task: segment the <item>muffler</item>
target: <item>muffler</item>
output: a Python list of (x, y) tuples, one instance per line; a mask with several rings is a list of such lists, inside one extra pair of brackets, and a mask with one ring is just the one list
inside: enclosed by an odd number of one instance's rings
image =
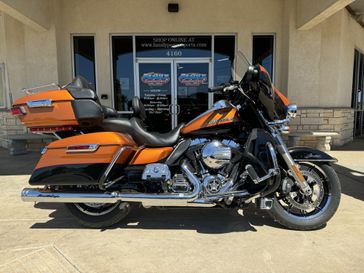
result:
[(68, 192), (56, 192), (45, 189), (27, 188), (23, 189), (21, 196), (23, 201), (28, 202), (38, 202), (61, 203), (114, 203), (118, 201), (129, 202), (141, 202), (143, 206), (147, 207), (150, 206), (199, 206), (210, 207), (216, 205), (213, 203), (208, 203), (194, 202), (198, 197), (201, 190), (200, 182), (190, 169), (188, 162), (182, 162), (181, 167), (187, 177), (193, 186), (194, 191), (188, 194), (182, 193), (176, 194), (154, 194), (132, 193), (109, 192), (100, 193)]

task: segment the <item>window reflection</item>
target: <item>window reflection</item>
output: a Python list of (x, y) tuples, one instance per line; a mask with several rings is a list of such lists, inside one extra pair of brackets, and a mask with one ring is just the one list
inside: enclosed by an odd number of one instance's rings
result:
[(134, 75), (133, 62), (133, 47), (132, 36), (120, 36), (118, 37), (112, 37), (112, 49), (113, 63), (114, 95), (114, 99), (115, 109), (119, 111), (131, 111), (131, 101), (134, 94)]
[(271, 78), (273, 82), (274, 77), (273, 73), (274, 57), (274, 35), (256, 35), (254, 36), (253, 37), (253, 64), (259, 64), (263, 66), (267, 70), (271, 77)]
[[(235, 55), (235, 36), (215, 36), (214, 45), (214, 87), (231, 81), (232, 79), (232, 69), (234, 61)], [(224, 99), (224, 96), (216, 94), (214, 94), (214, 102)]]
[(90, 83), (94, 90), (96, 90), (95, 67), (95, 53), (94, 36), (74, 36), (73, 39), (74, 61), (74, 70), (75, 76), (79, 75), (85, 78)]

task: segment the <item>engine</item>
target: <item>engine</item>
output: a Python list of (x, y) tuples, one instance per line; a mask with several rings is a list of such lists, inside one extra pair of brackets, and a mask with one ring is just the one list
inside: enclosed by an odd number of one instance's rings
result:
[[(236, 150), (240, 147), (236, 142), (224, 140), (222, 141), (217, 140), (195, 139), (190, 146), (189, 150), (186, 154), (192, 162), (199, 174), (205, 195), (215, 195), (223, 192), (227, 192), (231, 187), (230, 179), (231, 177), (233, 163), (236, 155)], [(142, 179), (151, 183), (161, 183), (161, 184), (165, 191), (177, 193), (189, 193), (193, 188), (184, 174), (177, 172), (172, 175), (167, 165), (159, 163), (154, 163), (146, 166), (143, 173)]]
[(202, 150), (202, 158), (203, 162), (206, 166), (207, 167), (216, 170), (220, 169), (227, 165), (230, 161), (232, 157), (232, 152), (230, 147), (225, 145), (219, 141), (218, 140), (214, 140), (210, 142), (209, 143), (205, 144)]

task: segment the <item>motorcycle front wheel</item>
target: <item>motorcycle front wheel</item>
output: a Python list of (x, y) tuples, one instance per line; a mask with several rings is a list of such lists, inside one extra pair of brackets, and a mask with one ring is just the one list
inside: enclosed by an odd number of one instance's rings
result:
[(280, 224), (288, 228), (298, 230), (314, 230), (323, 227), (334, 215), (339, 205), (341, 196), (341, 187), (339, 179), (334, 169), (327, 164), (299, 163), (301, 173), (312, 188), (312, 196), (306, 196), (301, 192), (298, 186), (291, 181), (282, 181), (281, 187), (275, 194), (272, 208), (269, 212), (272, 217)]
[(90, 203), (66, 203), (65, 205), (74, 218), (82, 225), (89, 228), (105, 228), (113, 225), (119, 222), (123, 219), (129, 214), (130, 210), (130, 204), (123, 202), (117, 202), (112, 204)]

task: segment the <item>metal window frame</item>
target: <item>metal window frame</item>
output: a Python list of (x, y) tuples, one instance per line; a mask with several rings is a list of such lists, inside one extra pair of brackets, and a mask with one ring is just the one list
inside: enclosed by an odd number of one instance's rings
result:
[(94, 43), (94, 57), (95, 55), (94, 63), (94, 67), (95, 87), (95, 91), (97, 94), (98, 88), (98, 80), (97, 63), (97, 59), (96, 40), (96, 34), (94, 33), (71, 33), (70, 37), (71, 49), (71, 57), (72, 73), (71, 77), (72, 79), (76, 76), (75, 73), (75, 62), (74, 53), (75, 55), (74, 48), (74, 37), (93, 37)]
[[(211, 83), (214, 84), (214, 59), (215, 45), (214, 47), (215, 36), (235, 36), (235, 44), (234, 53), (236, 57), (238, 47), (238, 33), (234, 32), (227, 33), (223, 32), (224, 33), (136, 33), (109, 33), (109, 45), (110, 67), (111, 93), (112, 91), (111, 98), (112, 106), (115, 107), (114, 88), (114, 79), (113, 62), (112, 41), (112, 37), (120, 37), (124, 36), (132, 37), (133, 49), (133, 55), (134, 89), (134, 93), (135, 95), (139, 94), (139, 90), (137, 90), (137, 84), (138, 78), (136, 68), (137, 63), (136, 50), (136, 36), (189, 36), (187, 35), (196, 36), (211, 36), (211, 58), (210, 71)], [(209, 94), (208, 104), (213, 103), (213, 94)], [(133, 111), (118, 111), (119, 114), (131, 114)], [(236, 68), (236, 58), (235, 58), (233, 65)], [(169, 58), (162, 58), (165, 59), (171, 59)], [(171, 58), (174, 59), (179, 59), (179, 58)], [(186, 59), (190, 59), (192, 58), (184, 58)]]
[[(364, 135), (364, 101), (363, 103), (364, 97), (364, 75), (362, 75), (362, 83), (360, 86), (360, 73), (361, 67), (364, 72), (364, 63), (362, 63), (364, 60), (364, 55), (363, 51), (358, 48), (354, 48), (354, 56), (353, 71), (352, 94), (352, 108), (354, 111), (354, 120), (353, 133), (353, 137), (360, 137)], [(362, 92), (361, 93), (361, 104), (359, 108), (356, 107), (358, 102), (356, 95), (354, 97), (354, 90), (358, 90), (356, 89), (361, 88)], [(357, 127), (357, 123), (359, 123), (359, 128)], [(357, 62), (355, 66), (356, 60)]]
[(4, 103), (0, 102), (0, 109), (7, 109), (8, 107), (11, 103), (9, 95), (8, 80), (6, 67), (5, 63), (0, 63), (0, 81), (2, 81), (3, 89), (3, 102)]
[(277, 34), (274, 32), (253, 32), (251, 35), (251, 63), (253, 63), (253, 58), (254, 44), (254, 36), (273, 36), (273, 63), (272, 61), (273, 69), (272, 67), (273, 76), (271, 79), (274, 84), (276, 81), (276, 43), (277, 39), (276, 38)]

